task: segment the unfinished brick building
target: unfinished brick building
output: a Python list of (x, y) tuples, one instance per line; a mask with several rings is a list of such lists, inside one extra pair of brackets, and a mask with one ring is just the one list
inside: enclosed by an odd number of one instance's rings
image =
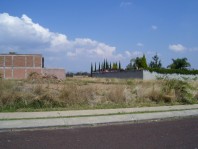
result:
[(43, 75), (47, 74), (51, 75), (55, 75), (56, 77), (60, 79), (64, 79), (65, 77), (65, 70), (56, 68), (57, 69), (52, 69), (44, 68), (44, 59), (41, 54), (0, 54), (0, 73), (3, 79), (26, 79), (31, 72), (36, 72)]

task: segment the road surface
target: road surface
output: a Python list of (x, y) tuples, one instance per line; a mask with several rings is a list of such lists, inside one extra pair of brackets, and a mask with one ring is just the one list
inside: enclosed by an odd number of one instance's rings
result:
[(161, 149), (165, 148), (169, 149), (174, 148), (185, 149), (198, 149), (198, 116), (193, 118), (187, 118), (183, 119), (171, 120), (156, 122), (148, 122), (142, 123), (126, 124), (112, 125), (92, 127), (55, 129), (23, 131), (3, 132), (0, 133), (0, 149), (35, 149), (39, 148), (48, 149), (106, 149), (136, 149), (140, 148), (151, 149)]

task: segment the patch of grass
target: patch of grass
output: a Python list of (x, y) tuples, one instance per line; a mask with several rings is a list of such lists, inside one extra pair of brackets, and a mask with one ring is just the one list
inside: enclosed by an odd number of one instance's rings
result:
[(153, 106), (162, 105), (185, 104), (191, 104), (198, 103), (198, 82), (194, 81), (163, 80), (149, 81), (138, 80), (128, 79), (113, 79), (91, 78), (68, 78), (61, 82), (55, 82), (44, 79), (37, 81), (31, 79), (23, 80), (0, 80), (0, 111), (32, 111), (60, 109), (68, 110), (79, 109), (96, 109), (100, 108), (104, 109), (109, 108), (121, 108), (132, 107)]

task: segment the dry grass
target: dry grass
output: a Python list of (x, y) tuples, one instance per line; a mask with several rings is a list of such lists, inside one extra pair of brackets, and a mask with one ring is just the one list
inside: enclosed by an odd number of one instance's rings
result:
[(22, 109), (64, 108), (72, 108), (70, 107), (82, 108), (86, 107), (87, 108), (125, 107), (144, 106), (162, 105), (171, 104), (189, 104), (198, 102), (198, 81), (188, 82), (173, 80), (162, 80), (150, 81), (134, 80), (130, 79), (126, 80), (122, 79), (113, 79), (91, 78), (68, 78), (64, 81), (60, 82), (61, 81), (48, 80), (39, 78), (39, 79), (33, 78), (35, 79), (21, 80), (23, 81), (9, 80), (0, 80), (0, 111), (16, 111)]

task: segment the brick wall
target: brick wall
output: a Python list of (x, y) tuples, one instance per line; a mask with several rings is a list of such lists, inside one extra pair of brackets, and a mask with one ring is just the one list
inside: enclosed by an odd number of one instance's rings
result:
[(38, 55), (27, 55), (7, 54), (8, 55), (4, 54), (5, 55), (0, 55), (0, 73), (1, 73), (3, 78), (8, 79), (26, 79), (31, 72), (36, 72), (40, 74), (54, 75), (58, 77), (56, 78), (63, 79), (65, 78), (65, 70), (63, 69), (50, 69), (42, 68), (42, 66), (44, 66), (42, 59), (42, 55), (36, 54)]
[(22, 79), (27, 78), (29, 73), (31, 72), (35, 72), (42, 73), (42, 55), (13, 55), (10, 54), (6, 55), (0, 55), (0, 68), (2, 75), (3, 78), (8, 79)]

